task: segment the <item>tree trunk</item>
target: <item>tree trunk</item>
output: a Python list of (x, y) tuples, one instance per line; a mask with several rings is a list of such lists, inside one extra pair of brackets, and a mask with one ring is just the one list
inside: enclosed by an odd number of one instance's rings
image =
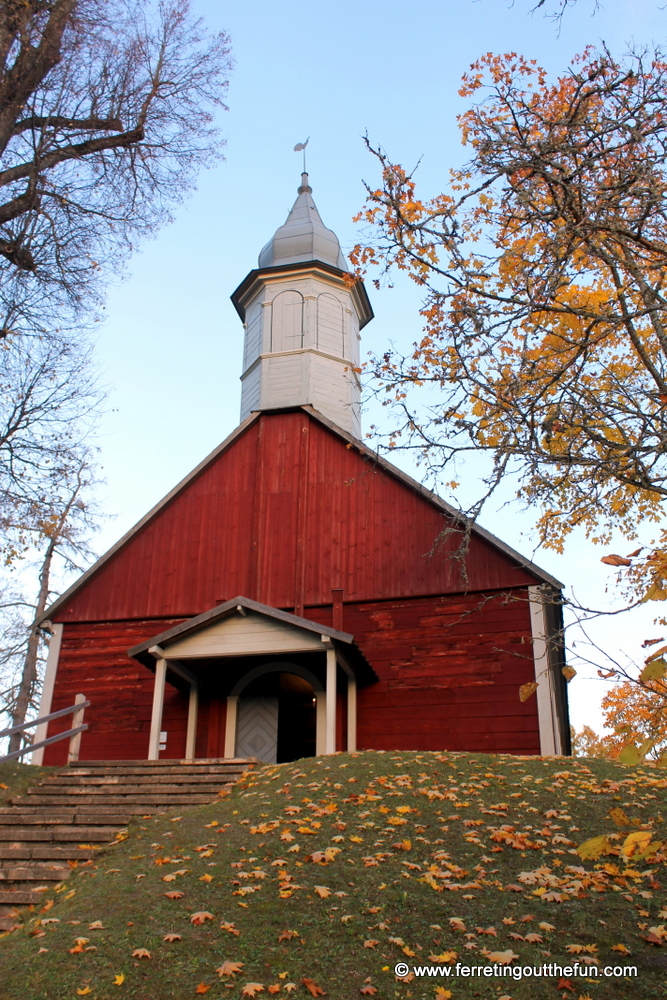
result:
[[(16, 701), (12, 714), (12, 726), (17, 726), (24, 723), (38, 683), (38, 658), (41, 635), (41, 626), (33, 626), (30, 632)], [(57, 548), (68, 517), (79, 490), (78, 485), (65, 507), (50, 537), (39, 576), (40, 585), (36, 607), (35, 617), (39, 618), (46, 608), (50, 592), (49, 588), (50, 572), (54, 553)], [(8, 753), (18, 751), (25, 738), (25, 733), (15, 733), (10, 738)]]

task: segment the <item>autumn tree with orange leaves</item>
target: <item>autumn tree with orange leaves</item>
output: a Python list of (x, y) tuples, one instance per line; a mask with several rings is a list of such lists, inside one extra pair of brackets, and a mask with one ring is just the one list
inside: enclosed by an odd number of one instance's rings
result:
[[(561, 552), (568, 535), (577, 527), (596, 542), (606, 543), (616, 530), (629, 540), (656, 528), (658, 537), (641, 552), (621, 557), (633, 597), (667, 599), (667, 533), (660, 529), (667, 489), (667, 65), (662, 53), (634, 52), (618, 61), (607, 50), (588, 49), (553, 83), (538, 65), (514, 54), (484, 57), (465, 75), (460, 93), (475, 100), (459, 120), (463, 141), (472, 154), (465, 168), (451, 171), (446, 192), (422, 199), (414, 176), (374, 148), (382, 170), (382, 186), (371, 190), (361, 217), (369, 227), (367, 241), (354, 250), (359, 273), (373, 268), (404, 270), (424, 291), (424, 335), (406, 358), (391, 351), (373, 362), (374, 373), (402, 416), (393, 440), (416, 451), (441, 479), (460, 456), (472, 452), (488, 455), (487, 496), (510, 474), (517, 478), (519, 499), (536, 510), (541, 543)], [(478, 515), (482, 500), (469, 513)]]
[(634, 764), (643, 759), (659, 760), (667, 755), (667, 686), (664, 680), (654, 680), (642, 685), (628, 681), (616, 685), (606, 694), (601, 703), (603, 711), (605, 725), (611, 732), (601, 735), (585, 724), (580, 732), (571, 732), (574, 756), (586, 756), (619, 759), (628, 764)]

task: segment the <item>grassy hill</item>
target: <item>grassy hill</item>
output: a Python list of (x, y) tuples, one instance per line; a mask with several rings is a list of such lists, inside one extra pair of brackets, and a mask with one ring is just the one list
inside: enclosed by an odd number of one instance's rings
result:
[[(327, 996), (340, 1000), (363, 996), (440, 1000), (472, 998), (634, 1000), (664, 997), (667, 968), (667, 850), (657, 846), (667, 838), (667, 780), (662, 770), (599, 761), (434, 753), (364, 752), (265, 767), (251, 774), (217, 804), (136, 821), (123, 842), (100, 853), (54, 892), (45, 893), (43, 910), (28, 915), (23, 927), (0, 940), (3, 1000), (70, 998), (160, 1000), (208, 995), (209, 1000), (250, 996)], [(582, 842), (607, 833), (610, 853), (584, 861), (574, 850)], [(557, 970), (578, 963), (579, 969), (619, 967), (621, 975), (596, 979)], [(552, 975), (515, 978), (521, 966), (550, 966)], [(463, 975), (460, 967), (494, 966), (499, 976)], [(421, 965), (450, 971), (448, 975), (414, 974)], [(623, 975), (624, 966), (637, 966), (639, 976)], [(403, 962), (408, 974), (396, 977), (395, 965)]]
[(8, 805), (12, 797), (23, 795), (30, 786), (35, 784), (41, 779), (58, 770), (52, 767), (38, 767), (14, 761), (0, 763), (0, 806)]

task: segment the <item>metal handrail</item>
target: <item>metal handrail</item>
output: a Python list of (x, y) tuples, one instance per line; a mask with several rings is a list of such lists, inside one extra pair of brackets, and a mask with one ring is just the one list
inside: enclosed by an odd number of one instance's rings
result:
[(92, 704), (81, 694), (77, 694), (74, 705), (12, 728), (0, 732), (0, 739), (66, 715), (73, 712), (73, 728), (37, 743), (31, 744), (19, 750), (4, 756), (0, 756), (0, 763), (15, 759), (68, 737), (70, 738), (70, 745), (68, 751), (68, 764), (78, 761), (81, 733), (90, 727), (83, 723), (84, 710)]

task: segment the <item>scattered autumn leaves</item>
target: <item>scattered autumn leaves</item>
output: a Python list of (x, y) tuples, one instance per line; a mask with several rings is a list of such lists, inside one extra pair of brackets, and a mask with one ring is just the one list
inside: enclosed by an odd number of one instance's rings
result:
[[(145, 818), (114, 851), (114, 868), (104, 857), (77, 876), (76, 895), (65, 902), (64, 886), (56, 890), (57, 907), (35, 916), (11, 945), (29, 950), (38, 936), (44, 970), (67, 968), (72, 990), (52, 993), (55, 1000), (85, 989), (101, 1000), (144, 985), (155, 1000), (173, 995), (258, 995), (337, 996), (342, 994), (383, 997), (388, 984), (402, 996), (426, 983), (411, 971), (415, 965), (578, 963), (582, 966), (659, 950), (667, 945), (667, 901), (663, 887), (665, 833), (661, 818), (667, 783), (658, 770), (580, 761), (433, 753), (364, 753), (263, 768), (248, 776), (222, 804), (196, 808), (181, 817)], [(125, 902), (120, 924), (98, 919), (99, 896), (114, 894), (114, 886), (127, 887), (112, 898)], [(467, 981), (453, 978), (448, 987), (428, 985), (428, 998), (466, 997)], [(410, 971), (398, 980), (393, 973), (395, 962), (406, 960)], [(521, 984), (512, 983), (512, 1000), (531, 997)], [(85, 926), (87, 936), (68, 937), (68, 924)]]

